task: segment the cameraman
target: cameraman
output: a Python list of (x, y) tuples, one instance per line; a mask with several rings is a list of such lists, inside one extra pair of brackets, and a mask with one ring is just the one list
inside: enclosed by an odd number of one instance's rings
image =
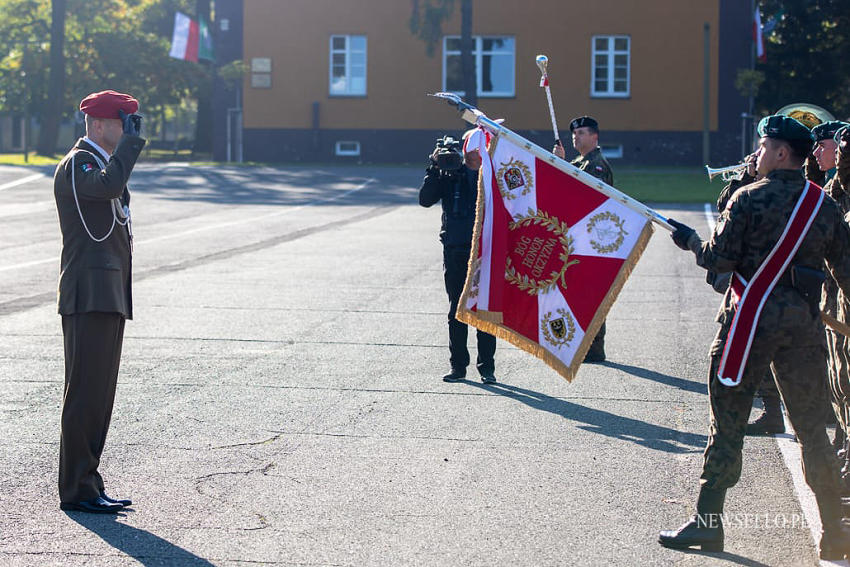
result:
[[(451, 372), (442, 378), (446, 383), (464, 380), (470, 359), (467, 347), (468, 326), (454, 318), (466, 278), (476, 211), (478, 171), (481, 165), (481, 158), (477, 150), (462, 153), (461, 142), (447, 135), (438, 141), (430, 157), (430, 162), (419, 195), (419, 203), (424, 207), (429, 207), (442, 200), (442, 220), (440, 239), (443, 245), (444, 269), (444, 281), (450, 304), (448, 316), (450, 358)], [(483, 382), (494, 383), (494, 356), (496, 345), (496, 337), (478, 330), (477, 335), (478, 354), (476, 366)]]

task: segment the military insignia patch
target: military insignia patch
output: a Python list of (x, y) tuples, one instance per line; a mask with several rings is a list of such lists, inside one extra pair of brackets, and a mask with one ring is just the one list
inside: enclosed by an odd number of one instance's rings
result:
[(541, 322), (541, 331), (546, 342), (555, 347), (568, 346), (574, 337), (576, 330), (575, 322), (572, 316), (564, 309), (560, 308), (553, 312), (547, 312)]
[(497, 182), (500, 192), (505, 199), (511, 200), (517, 198), (517, 191), (521, 195), (526, 195), (532, 190), (533, 184), (533, 180), (531, 171), (529, 167), (521, 161), (512, 158), (506, 163), (501, 163), (502, 167), (497, 171)]
[(601, 254), (609, 254), (617, 251), (622, 245), (624, 241), (624, 237), (629, 234), (624, 227), (625, 220), (622, 219), (614, 213), (609, 211), (605, 211), (592, 216), (589, 220), (586, 226), (587, 232), (592, 235), (590, 242), (592, 248)]
[(90, 163), (84, 163), (80, 165), (80, 169), (85, 173), (87, 173), (94, 170), (94, 166)]

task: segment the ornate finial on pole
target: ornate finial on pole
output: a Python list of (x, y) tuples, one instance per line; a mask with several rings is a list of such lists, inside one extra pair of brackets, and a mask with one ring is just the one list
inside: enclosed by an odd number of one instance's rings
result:
[(541, 72), (541, 78), (539, 86), (545, 89), (548, 102), (555, 141), (556, 145), (560, 143), (559, 139), (559, 135), (549, 83), (548, 74), (548, 57), (541, 54), (536, 56), (536, 63)]

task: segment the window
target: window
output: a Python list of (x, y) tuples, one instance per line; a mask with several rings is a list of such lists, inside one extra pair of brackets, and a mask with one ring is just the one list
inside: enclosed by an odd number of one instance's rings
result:
[[(505, 36), (473, 36), (473, 55), (475, 63), (478, 97), (511, 97), (515, 95), (515, 41), (513, 37)], [(463, 96), (463, 82), (460, 52), (460, 36), (446, 36), (443, 45), (443, 90), (457, 93)]]
[(592, 41), (592, 66), (591, 95), (598, 97), (628, 97), (630, 93), (630, 36), (593, 36)]
[(360, 156), (360, 145), (359, 141), (337, 141), (335, 145), (335, 156)]
[(623, 157), (623, 145), (601, 145), (601, 151), (602, 155), (607, 159), (618, 159)]
[(345, 96), (366, 96), (366, 88), (367, 36), (347, 35), (332, 35), (330, 39), (329, 89), (330, 95)]

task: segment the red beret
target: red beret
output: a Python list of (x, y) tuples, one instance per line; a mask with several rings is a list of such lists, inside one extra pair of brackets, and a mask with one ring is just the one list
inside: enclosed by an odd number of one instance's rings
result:
[(123, 110), (127, 114), (134, 114), (138, 109), (138, 101), (130, 95), (109, 90), (99, 92), (90, 94), (81, 101), (80, 106), (80, 110), (87, 115), (95, 118), (114, 119), (120, 119), (119, 110)]

